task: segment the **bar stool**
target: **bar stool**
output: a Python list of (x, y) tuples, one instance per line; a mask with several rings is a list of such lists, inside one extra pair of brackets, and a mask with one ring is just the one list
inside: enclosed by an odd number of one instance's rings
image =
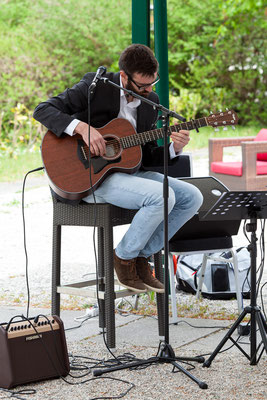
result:
[[(52, 196), (53, 202), (53, 229), (52, 274), (52, 303), (51, 308), (52, 314), (60, 316), (60, 294), (66, 294), (96, 298), (96, 285), (98, 290), (99, 303), (99, 326), (101, 330), (106, 329), (107, 339), (107, 343), (110, 348), (116, 348), (115, 331), (115, 299), (121, 297), (134, 294), (134, 292), (129, 290), (125, 290), (114, 291), (114, 284), (113, 249), (113, 227), (130, 223), (137, 211), (120, 208), (107, 203), (90, 204), (83, 202), (77, 205), (62, 203)], [(96, 226), (98, 233), (98, 275), (97, 279), (61, 285), (61, 227), (66, 226)], [(164, 294), (157, 294), (158, 328), (160, 337), (164, 335)], [(163, 282), (163, 274), (161, 254), (154, 255), (156, 277)]]

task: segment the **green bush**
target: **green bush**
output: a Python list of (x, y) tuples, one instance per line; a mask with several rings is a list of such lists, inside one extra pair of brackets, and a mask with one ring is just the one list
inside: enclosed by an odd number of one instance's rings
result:
[[(33, 146), (40, 141), (42, 133), (31, 118), (34, 107), (41, 101), (62, 91), (79, 80), (86, 72), (96, 70), (99, 65), (104, 65), (111, 70), (118, 70), (117, 62), (121, 50), (131, 43), (131, 0), (37, 0), (2, 0), (0, 11), (0, 101), (1, 105), (0, 120), (0, 138), (2, 151), (13, 154), (19, 146)], [(188, 118), (197, 118), (227, 107), (237, 111), (242, 125), (264, 125), (266, 121), (266, 61), (265, 57), (266, 41), (265, 1), (236, 0), (167, 0), (168, 11), (170, 96), (170, 105)]]
[(0, 101), (2, 114), (0, 128), (0, 139), (7, 144), (12, 136), (18, 136), (14, 129), (15, 122), (13, 109), (23, 104), (30, 115), (38, 103), (62, 91), (76, 82), (88, 71), (96, 70), (99, 65), (118, 67), (115, 63), (122, 48), (131, 43), (131, 27), (130, 22), (131, 0), (109, 0), (108, 5), (106, 0), (82, 0), (78, 2), (74, 0), (39, 0), (35, 2), (28, 0), (5, 0), (0, 9), (0, 28), (1, 32), (0, 45)]
[[(170, 81), (175, 93), (179, 94), (184, 87), (196, 97), (197, 93), (201, 96), (196, 115), (200, 115), (204, 111), (227, 107), (235, 109), (238, 113), (241, 125), (260, 123), (265, 125), (267, 104), (266, 87), (267, 82), (266, 67), (266, 3), (262, 0), (256, 2), (249, 0), (201, 0), (168, 0), (169, 57)], [(180, 111), (186, 113), (185, 109)]]

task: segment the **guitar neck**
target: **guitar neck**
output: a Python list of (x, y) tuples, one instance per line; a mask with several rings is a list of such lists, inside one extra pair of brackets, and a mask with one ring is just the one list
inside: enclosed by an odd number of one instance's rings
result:
[[(133, 135), (129, 135), (121, 138), (120, 141), (123, 149), (145, 144), (149, 142), (164, 138), (164, 132), (165, 132), (164, 128), (156, 129), (139, 133)], [(183, 129), (186, 130), (192, 130), (198, 128), (204, 127), (208, 125), (205, 117), (203, 118), (197, 119), (193, 121), (186, 122), (171, 126), (167, 128), (168, 136), (170, 136), (173, 132), (177, 132)]]

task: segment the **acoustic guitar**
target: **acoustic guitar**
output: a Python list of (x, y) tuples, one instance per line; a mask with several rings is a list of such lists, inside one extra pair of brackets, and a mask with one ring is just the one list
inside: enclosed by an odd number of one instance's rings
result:
[[(96, 156), (90, 157), (89, 149), (83, 140), (81, 136), (77, 134), (73, 136), (68, 135), (63, 138), (59, 138), (50, 131), (47, 131), (42, 141), (41, 150), (43, 163), (52, 188), (58, 195), (66, 199), (73, 200), (79, 200), (93, 192), (103, 181), (108, 175), (114, 172), (134, 173), (140, 166), (142, 158), (142, 153), (141, 146), (148, 142), (154, 141), (164, 137), (164, 132), (163, 128), (155, 129), (141, 133), (137, 133), (129, 121), (119, 118), (111, 120), (107, 125), (97, 129), (105, 139), (106, 143), (106, 153), (104, 157)], [(237, 114), (233, 111), (227, 111), (215, 114), (192, 121), (182, 123), (168, 127), (168, 133), (177, 132), (182, 129), (189, 130), (197, 129), (208, 126), (217, 127), (237, 124), (238, 119)]]

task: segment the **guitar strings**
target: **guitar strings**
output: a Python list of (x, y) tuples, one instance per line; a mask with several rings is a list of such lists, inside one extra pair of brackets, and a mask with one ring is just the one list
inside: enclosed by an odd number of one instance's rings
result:
[[(124, 143), (125, 141), (127, 146), (127, 139), (136, 142), (129, 144), (136, 145), (145, 144), (147, 140), (157, 140), (162, 138), (161, 133), (163, 128), (158, 128), (160, 129), (156, 129), (140, 133), (133, 134), (116, 139), (112, 139), (107, 142), (107, 145), (112, 145), (115, 150), (119, 150), (121, 147), (124, 148)], [(181, 128), (185, 128), (190, 130), (194, 128), (192, 124), (194, 122), (198, 122), (200, 128), (202, 127), (201, 120), (205, 118), (201, 118), (199, 119), (190, 121), (174, 125), (168, 127), (168, 133), (170, 134), (174, 131), (178, 132)], [(85, 151), (87, 155), (89, 149), (87, 145)], [(151, 136), (147, 139), (147, 135)], [(216, 114), (211, 115), (214, 117)], [(206, 122), (205, 124), (202, 126), (206, 126)]]
[[(113, 147), (115, 151), (121, 149), (119, 148), (124, 147), (123, 145), (123, 141), (132, 140), (137, 143), (132, 145), (136, 145), (145, 144), (147, 140), (147, 135), (151, 136), (148, 139), (156, 140), (161, 138), (160, 133), (163, 130), (160, 128), (161, 129), (157, 129), (140, 133), (138, 134), (134, 134), (122, 137), (122, 138), (108, 140), (107, 145), (111, 145)], [(177, 131), (178, 124), (177, 126), (173, 125), (174, 126), (169, 127), (169, 133), (172, 133), (172, 129)], [(87, 156), (89, 152), (89, 148), (87, 145), (85, 149), (84, 147), (84, 150), (86, 153)]]

